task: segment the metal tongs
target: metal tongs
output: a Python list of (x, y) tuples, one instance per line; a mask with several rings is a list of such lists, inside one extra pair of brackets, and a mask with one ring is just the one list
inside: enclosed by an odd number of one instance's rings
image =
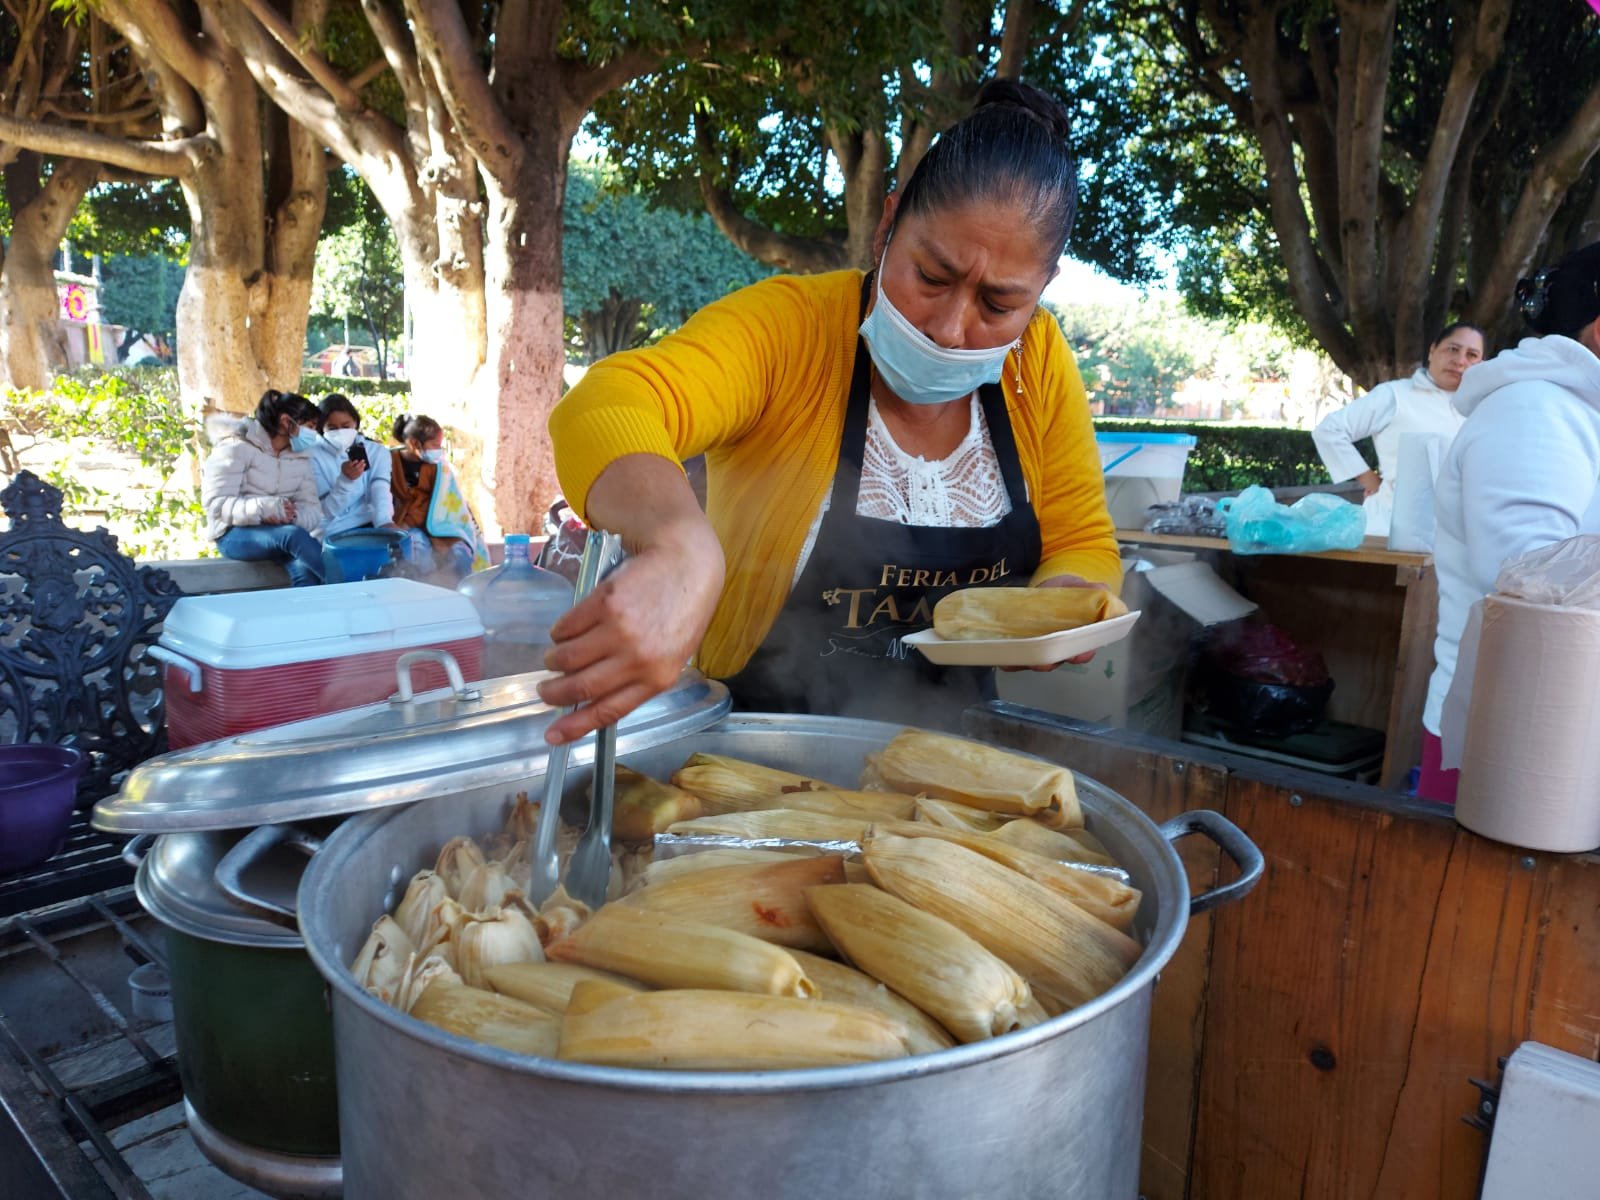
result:
[[(595, 732), (594, 770), (588, 824), (569, 863), (565, 885), (569, 897), (595, 909), (604, 902), (612, 864), (610, 852), (614, 782), (616, 727), (608, 724)], [(560, 868), (555, 839), (571, 744), (565, 743), (549, 749), (545, 777), (545, 788), (536, 826), (528, 896), (535, 905), (542, 905), (560, 886)], [(619, 539), (603, 530), (588, 531), (574, 592), (574, 605), (583, 600), (621, 557)], [(567, 707), (562, 716), (575, 710)]]

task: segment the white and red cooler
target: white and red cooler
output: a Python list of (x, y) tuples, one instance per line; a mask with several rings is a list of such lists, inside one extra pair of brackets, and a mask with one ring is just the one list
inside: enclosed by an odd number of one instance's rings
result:
[[(149, 653), (162, 662), (169, 747), (175, 749), (382, 700), (397, 691), (396, 661), (408, 651), (433, 647), (451, 653), (468, 681), (482, 678), (484, 630), (472, 601), (455, 591), (404, 579), (376, 579), (362, 582), (189, 597), (178, 600), (167, 615), (160, 641)], [(427, 661), (412, 670), (417, 691), (447, 686), (442, 666)]]

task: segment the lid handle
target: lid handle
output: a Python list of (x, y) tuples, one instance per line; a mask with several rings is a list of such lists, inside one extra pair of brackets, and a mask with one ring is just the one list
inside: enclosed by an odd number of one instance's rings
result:
[(313, 835), (290, 825), (270, 825), (257, 828), (243, 838), (219, 859), (213, 873), (213, 880), (222, 892), (237, 904), (259, 912), (273, 922), (294, 929), (298, 928), (296, 909), (258, 895), (249, 889), (243, 878), (246, 871), (273, 848), (281, 844), (295, 848), (310, 857), (320, 848), (321, 840)]
[(389, 703), (398, 705), (411, 702), (415, 695), (411, 672), (416, 665), (423, 662), (438, 662), (446, 672), (449, 685), (458, 700), (465, 703), (481, 699), (481, 692), (475, 688), (468, 687), (458, 664), (449, 652), (435, 648), (425, 648), (406, 652), (400, 656), (396, 664), (398, 686), (399, 690), (389, 697)]

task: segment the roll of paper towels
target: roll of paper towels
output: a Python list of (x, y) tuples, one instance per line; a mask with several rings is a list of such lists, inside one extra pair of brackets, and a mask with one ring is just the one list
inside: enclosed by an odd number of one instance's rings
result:
[(1532, 603), (1493, 594), (1484, 601), (1481, 635), (1465, 730), (1455, 816), (1462, 825), (1488, 837), (1522, 847), (1559, 852), (1582, 852), (1600, 846), (1600, 663), (1600, 612)]

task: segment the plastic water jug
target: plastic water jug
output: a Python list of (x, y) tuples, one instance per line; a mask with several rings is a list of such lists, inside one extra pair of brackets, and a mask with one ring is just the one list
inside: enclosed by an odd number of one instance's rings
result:
[(458, 585), (458, 590), (470, 598), (479, 612), (485, 629), (484, 676), (493, 677), (542, 670), (544, 655), (550, 644), (549, 627), (573, 605), (573, 587), (564, 577), (534, 565), (530, 558), (530, 536), (514, 533), (505, 537), (505, 556), (503, 565), (471, 574)]

